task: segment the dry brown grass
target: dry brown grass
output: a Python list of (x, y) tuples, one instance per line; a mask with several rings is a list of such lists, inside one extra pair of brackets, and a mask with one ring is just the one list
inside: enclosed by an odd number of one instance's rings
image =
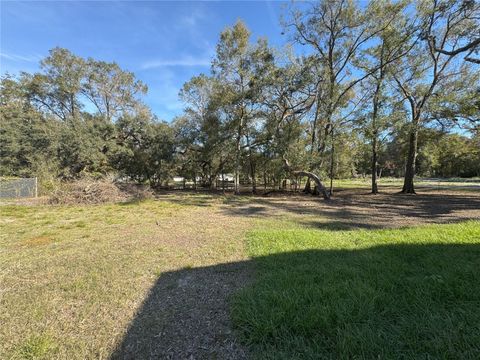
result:
[(346, 189), (337, 191), (331, 201), (325, 201), (321, 198), (292, 193), (274, 193), (267, 197), (253, 197), (245, 196), (243, 201), (235, 197), (223, 207), (224, 211), (231, 216), (242, 217), (261, 217), (267, 219), (288, 219), (302, 226), (322, 228), (329, 230), (342, 230), (360, 228), (394, 228), (427, 224), (451, 223), (473, 219), (480, 219), (480, 192), (456, 190), (421, 190), (418, 195), (407, 195), (399, 194), (397, 189), (384, 188), (381, 194), (372, 195), (363, 189)]
[(0, 269), (0, 306), (3, 310), (0, 314), (0, 358), (30, 358), (61, 359), (108, 358), (123, 337), (142, 302), (160, 274), (170, 271), (229, 261), (238, 261), (244, 257), (242, 238), (245, 222), (232, 220), (209, 206), (175, 204), (171, 202), (149, 200), (124, 204), (69, 206), (1, 206)]
[(36, 236), (29, 239), (27, 239), (22, 242), (21, 241), (21, 245), (28, 246), (36, 246), (45, 245), (50, 243), (54, 240), (52, 238), (45, 236)]
[[(248, 259), (243, 245), (246, 231), (255, 228), (280, 228), (284, 226), (315, 227), (334, 231), (355, 228), (401, 227), (414, 224), (451, 222), (480, 217), (480, 193), (444, 192), (407, 197), (388, 193), (378, 196), (366, 195), (364, 191), (347, 190), (329, 202), (306, 196), (259, 197), (172, 193), (162, 195), (156, 200), (132, 201), (121, 204), (58, 206), (0, 206), (0, 214), (0, 358), (89, 359), (106, 359), (130, 336), (143, 336), (150, 326), (158, 326), (165, 330), (154, 351), (161, 358), (166, 354), (182, 358), (194, 351), (208, 358), (242, 357), (243, 352), (228, 329), (227, 297), (248, 279), (249, 267), (217, 266), (223, 264), (241, 263)], [(155, 297), (164, 302), (163, 315), (159, 314), (147, 321), (134, 326), (134, 332), (129, 332), (144, 301)], [(216, 266), (214, 271), (206, 270), (193, 278), (187, 269), (206, 268)], [(135, 357), (136, 349), (123, 349), (123, 353)], [(160, 287), (154, 286), (161, 276), (168, 280)], [(156, 288), (155, 296), (148, 296)]]

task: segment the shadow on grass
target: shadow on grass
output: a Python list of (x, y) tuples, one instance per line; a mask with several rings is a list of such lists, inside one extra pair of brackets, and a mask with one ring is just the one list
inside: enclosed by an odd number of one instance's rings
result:
[(123, 206), (132, 206), (139, 205), (148, 201), (150, 199), (146, 198), (135, 198), (135, 197), (128, 200), (120, 202), (118, 202), (118, 205)]
[[(480, 192), (465, 193), (452, 190), (448, 192), (422, 192), (415, 196), (389, 192), (384, 192), (377, 195), (371, 195), (363, 189), (339, 189), (330, 201), (300, 193), (282, 193), (274, 194), (270, 197), (264, 197), (259, 195), (245, 194), (239, 196), (222, 194), (217, 192), (165, 192), (166, 197), (160, 199), (181, 205), (209, 207), (215, 202), (220, 203), (220, 210), (228, 216), (267, 218), (271, 217), (275, 218), (282, 214), (307, 215), (311, 217), (300, 222), (304, 225), (313, 228), (322, 228), (335, 230), (393, 228), (428, 223), (453, 223), (480, 218)], [(333, 223), (327, 226), (326, 222)], [(178, 196), (169, 196), (174, 194)]]
[(250, 272), (249, 262), (238, 262), (207, 267), (187, 269), (164, 273), (159, 278), (149, 293), (119, 346), (110, 359), (240, 359), (246, 358), (246, 353), (233, 334), (230, 319), (228, 304), (229, 297), (247, 282)]
[[(345, 190), (337, 192), (336, 197), (327, 202), (322, 199), (299, 195), (281, 198), (252, 198), (250, 202), (243, 204), (239, 203), (225, 204), (221, 210), (229, 216), (254, 216), (267, 218), (277, 216), (281, 212), (294, 215), (310, 215), (310, 219), (306, 219), (301, 223), (314, 228), (337, 228), (341, 230), (360, 228), (369, 229), (400, 227), (423, 223), (451, 223), (480, 218), (480, 196), (461, 193), (454, 194), (430, 193), (413, 196), (398, 194), (381, 194), (373, 196), (368, 194)], [(327, 226), (326, 221), (334, 223)]]
[[(357, 250), (315, 250), (283, 253), (255, 258), (255, 260), (201, 268), (185, 269), (161, 275), (130, 326), (123, 340), (111, 359), (146, 359), (150, 358), (173, 359), (242, 359), (248, 355), (233, 334), (249, 346), (249, 355), (262, 359), (379, 358), (385, 359), (430, 358), (480, 359), (480, 244), (414, 245), (405, 244), (379, 246)], [(255, 282), (247, 282), (252, 265), (256, 270)], [(232, 334), (229, 317), (230, 310), (237, 331)]]
[(178, 191), (168, 193), (164, 192), (163, 194), (157, 195), (157, 198), (166, 201), (179, 205), (185, 206), (208, 207), (212, 206), (212, 200), (220, 196), (220, 195), (214, 193), (210, 194), (203, 192), (198, 192), (178, 190)]
[(381, 225), (373, 223), (363, 222), (343, 221), (335, 221), (300, 221), (300, 223), (309, 227), (314, 228), (321, 230), (336, 231), (345, 231), (361, 229), (367, 229), (371, 230), (376, 229), (381, 229), (385, 227)]

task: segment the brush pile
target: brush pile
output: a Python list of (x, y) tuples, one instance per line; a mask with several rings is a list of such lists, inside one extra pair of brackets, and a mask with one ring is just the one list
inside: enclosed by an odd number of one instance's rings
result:
[(107, 179), (99, 179), (84, 178), (63, 183), (52, 191), (49, 202), (53, 204), (91, 204), (110, 203), (128, 201), (153, 197), (153, 192), (148, 188), (131, 184), (118, 184), (111, 180)]

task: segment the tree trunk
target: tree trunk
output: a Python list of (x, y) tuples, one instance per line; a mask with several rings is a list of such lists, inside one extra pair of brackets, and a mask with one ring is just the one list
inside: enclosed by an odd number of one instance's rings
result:
[(402, 193), (412, 194), (416, 194), (414, 187), (415, 166), (417, 154), (418, 130), (417, 123), (416, 121), (412, 124), (412, 128), (410, 133), (409, 144), (409, 148), (406, 165), (405, 172), (404, 183)]
[(265, 167), (263, 173), (264, 188), (264, 192), (266, 192), (267, 186), (267, 179)]
[(241, 121), (238, 130), (238, 132), (236, 142), (236, 149), (235, 170), (235, 175), (234, 192), (237, 196), (240, 192), (239, 188), (240, 168), (240, 164), (241, 144)]
[(291, 173), (295, 176), (299, 177), (301, 176), (305, 176), (312, 180), (314, 183), (315, 181), (317, 191), (322, 194), (325, 200), (329, 200), (330, 196), (325, 187), (322, 183), (320, 179), (317, 175), (310, 172), (304, 171), (292, 171)]
[(372, 143), (372, 159), (371, 168), (372, 184), (371, 193), (374, 194), (378, 194), (377, 170), (378, 164), (377, 143), (377, 136), (375, 131), (373, 136)]
[(252, 181), (252, 193), (255, 194), (256, 194), (256, 176), (255, 178), (256, 169), (255, 160), (254, 162), (252, 150), (250, 144), (250, 139), (248, 135), (247, 136), (247, 144), (249, 151), (249, 160), (250, 170), (250, 174)]
[(380, 89), (380, 84), (377, 84), (377, 86), (373, 101), (372, 127), (372, 151), (371, 174), (372, 178), (371, 189), (371, 194), (378, 194), (377, 167), (378, 169), (378, 135), (377, 122), (378, 106), (379, 98), (378, 100)]
[(289, 172), (296, 177), (300, 177), (304, 176), (309, 178), (309, 180), (312, 180), (316, 185), (317, 190), (322, 194), (325, 200), (329, 200), (330, 199), (330, 195), (325, 187), (322, 183), (320, 179), (317, 175), (307, 171), (296, 171), (292, 170), (288, 162), (285, 158), (283, 158), (284, 166), (285, 170)]
[(312, 192), (311, 187), (310, 178), (307, 178), (307, 181), (304, 189), (303, 192), (309, 194)]
[(378, 194), (378, 182), (377, 178), (378, 164), (378, 127), (377, 120), (379, 109), (381, 105), (381, 99), (382, 87), (385, 73), (384, 62), (385, 39), (382, 42), (381, 50), (380, 63), (379, 76), (376, 82), (375, 92), (373, 98), (372, 128), (372, 158), (371, 169), (372, 183), (371, 194)]
[(250, 165), (251, 174), (252, 182), (252, 193), (255, 194), (256, 194), (256, 186), (255, 169), (255, 164), (251, 162)]
[(335, 151), (334, 140), (334, 130), (332, 126), (331, 133), (331, 148), (330, 167), (330, 188), (329, 192), (330, 196), (333, 195), (333, 188), (334, 168), (334, 155)]

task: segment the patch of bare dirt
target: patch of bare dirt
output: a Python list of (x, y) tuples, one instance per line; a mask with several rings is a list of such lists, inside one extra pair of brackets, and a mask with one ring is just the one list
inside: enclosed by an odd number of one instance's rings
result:
[(45, 236), (38, 236), (23, 241), (22, 244), (22, 245), (29, 246), (37, 246), (49, 244), (53, 242), (53, 239), (49, 237)]
[(351, 228), (389, 228), (411, 226), (432, 223), (449, 223), (463, 221), (471, 219), (480, 219), (480, 192), (467, 191), (454, 191), (440, 190), (424, 191), (416, 195), (408, 195), (400, 194), (390, 190), (377, 195), (371, 195), (366, 190), (358, 189), (338, 190), (330, 201), (326, 201), (320, 198), (301, 194), (274, 194), (268, 197), (254, 197), (251, 202), (245, 204), (239, 203), (235, 206), (224, 206), (223, 210), (230, 215), (244, 217), (276, 217), (288, 215), (304, 225), (334, 230), (343, 230)]

